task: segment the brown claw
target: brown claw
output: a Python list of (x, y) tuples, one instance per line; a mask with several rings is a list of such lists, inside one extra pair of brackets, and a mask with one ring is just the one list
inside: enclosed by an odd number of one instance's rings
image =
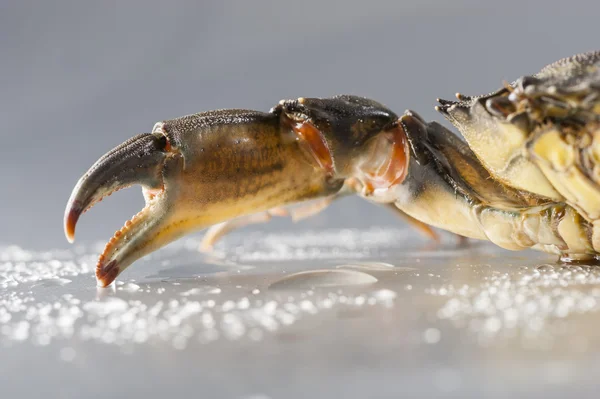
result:
[(79, 201), (73, 201), (68, 209), (65, 213), (64, 222), (64, 227), (65, 235), (69, 243), (73, 243), (75, 238), (75, 228), (78, 220), (83, 211), (83, 207)]
[(96, 277), (98, 282), (101, 287), (105, 287), (111, 284), (116, 278), (120, 272), (119, 267), (116, 260), (112, 260), (112, 261), (105, 265), (99, 261), (96, 270)]
[(109, 152), (97, 161), (78, 182), (71, 195), (66, 207), (64, 221), (64, 231), (69, 242), (74, 242), (76, 224), (81, 214), (105, 197), (118, 190), (134, 184), (141, 184), (146, 187), (153, 188), (162, 188), (162, 178), (160, 174), (160, 169), (165, 158), (165, 148), (168, 143), (165, 136), (154, 134), (141, 134), (125, 142)]
[(343, 181), (332, 179), (329, 171), (301, 150), (300, 145), (314, 142), (319, 133), (316, 127), (309, 131), (316, 134), (306, 138), (282, 121), (284, 117), (279, 109), (275, 114), (241, 110), (224, 110), (207, 112), (158, 123), (153, 133), (136, 136), (117, 147), (99, 159), (78, 182), (67, 204), (64, 219), (64, 228), (67, 239), (72, 242), (80, 215), (103, 198), (120, 189), (137, 184), (142, 185), (146, 206), (113, 235), (99, 257), (96, 269), (98, 286), (107, 287), (133, 262), (188, 233), (237, 217), (251, 214), (291, 203), (332, 194), (340, 188)]

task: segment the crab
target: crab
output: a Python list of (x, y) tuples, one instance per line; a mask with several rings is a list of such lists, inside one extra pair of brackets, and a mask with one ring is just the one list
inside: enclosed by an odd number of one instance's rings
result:
[(460, 131), (464, 140), (437, 122), (427, 122), (412, 110), (400, 115), (374, 100), (351, 95), (283, 100), (267, 112), (233, 109), (210, 111), (156, 123), (151, 133), (137, 135), (102, 156), (78, 181), (67, 203), (64, 222), (65, 234), (72, 243), (79, 216), (107, 195), (134, 184), (141, 184), (146, 206), (114, 234), (99, 257), (96, 269), (97, 285), (106, 286), (137, 259), (193, 231), (210, 227), (200, 248), (207, 252), (227, 232), (248, 224), (267, 221), (275, 216), (291, 216), (295, 221), (316, 214), (341, 196), (355, 194), (391, 209), (430, 238), (438, 237), (432, 226), (468, 238), (488, 240), (508, 250), (535, 249), (558, 255), (561, 262), (597, 260), (600, 254), (600, 52), (591, 52), (556, 61), (534, 75), (525, 76), (487, 95), (469, 97), (457, 93), (457, 101), (440, 100), (436, 109)]

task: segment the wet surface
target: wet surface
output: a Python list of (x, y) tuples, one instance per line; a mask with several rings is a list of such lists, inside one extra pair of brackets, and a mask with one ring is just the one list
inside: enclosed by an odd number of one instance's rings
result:
[(133, 397), (190, 396), (237, 398), (375, 398), (411, 396), (499, 397), (595, 397), (600, 359), (600, 267), (556, 265), (547, 255), (530, 252), (508, 252), (480, 242), (460, 248), (449, 235), (438, 248), (416, 238), (410, 230), (373, 228), (368, 230), (330, 230), (287, 233), (233, 235), (218, 245), (211, 256), (197, 253), (198, 239), (185, 239), (138, 262), (121, 275), (115, 285), (105, 289), (96, 288), (92, 272), (102, 244), (38, 253), (11, 245), (0, 250), (0, 380), (6, 397)]

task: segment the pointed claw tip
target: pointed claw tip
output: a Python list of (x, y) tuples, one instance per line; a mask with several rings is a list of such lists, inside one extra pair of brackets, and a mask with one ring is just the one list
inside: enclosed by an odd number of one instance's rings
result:
[(69, 243), (73, 243), (75, 239), (75, 228), (78, 220), (83, 210), (81, 205), (79, 201), (74, 201), (68, 205), (65, 213), (64, 224), (64, 230), (66, 238)]
[(111, 260), (108, 264), (104, 265), (101, 261), (97, 264), (96, 271), (97, 285), (102, 288), (107, 287), (115, 280), (119, 273), (120, 269), (117, 264), (116, 260)]

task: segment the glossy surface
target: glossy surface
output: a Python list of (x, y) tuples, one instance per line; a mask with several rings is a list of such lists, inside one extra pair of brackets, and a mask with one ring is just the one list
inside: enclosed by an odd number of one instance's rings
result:
[(76, 398), (84, 391), (87, 397), (142, 397), (183, 396), (195, 391), (210, 397), (241, 398), (332, 398), (398, 397), (405, 394), (433, 397), (449, 394), (458, 397), (506, 397), (527, 394), (533, 397), (564, 397), (565, 393), (588, 397), (595, 395), (600, 343), (596, 328), (600, 322), (600, 268), (582, 266), (560, 267), (540, 253), (503, 251), (489, 244), (476, 243), (468, 248), (456, 248), (452, 237), (444, 236), (443, 246), (432, 249), (408, 230), (375, 228), (366, 230), (334, 230), (236, 234), (217, 244), (215, 256), (197, 254), (198, 239), (182, 240), (142, 260), (136, 268), (129, 269), (116, 285), (103, 290), (92, 287), (96, 248), (78, 247), (72, 251), (31, 252), (17, 247), (4, 247), (0, 253), (0, 351), (0, 381), (6, 394), (30, 397), (51, 393)]

